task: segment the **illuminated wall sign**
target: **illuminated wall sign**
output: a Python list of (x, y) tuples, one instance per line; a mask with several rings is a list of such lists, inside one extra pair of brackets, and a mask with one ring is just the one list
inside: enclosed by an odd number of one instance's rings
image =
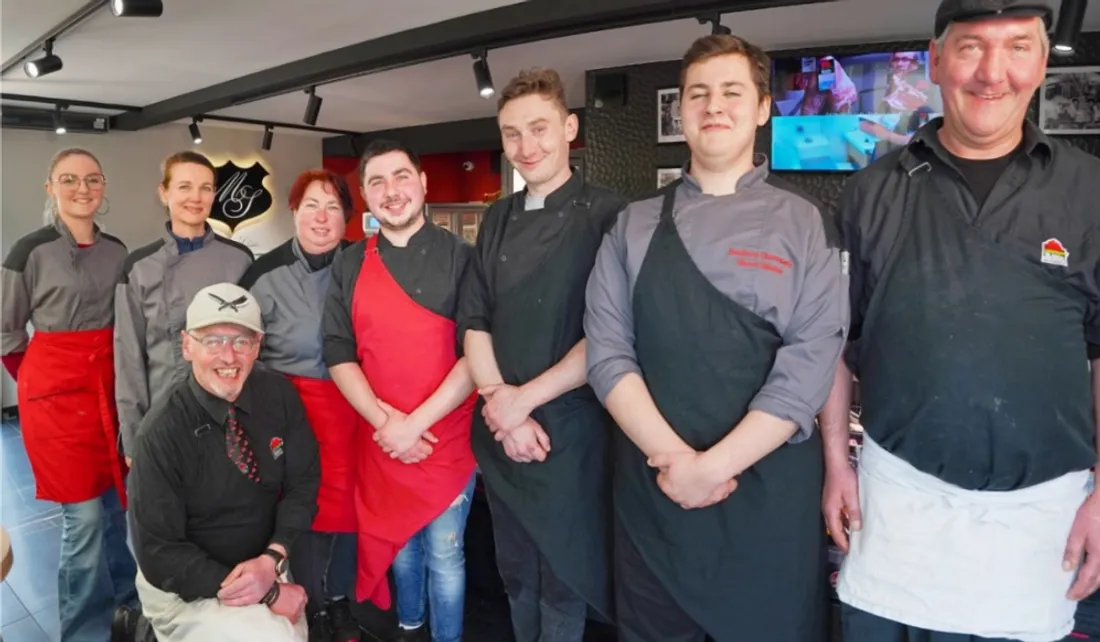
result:
[(271, 193), (263, 183), (269, 172), (257, 161), (247, 168), (241, 168), (231, 160), (216, 167), (216, 193), (211, 212), (211, 219), (224, 223), (232, 233), (237, 227), (261, 216), (271, 208), (273, 201)]

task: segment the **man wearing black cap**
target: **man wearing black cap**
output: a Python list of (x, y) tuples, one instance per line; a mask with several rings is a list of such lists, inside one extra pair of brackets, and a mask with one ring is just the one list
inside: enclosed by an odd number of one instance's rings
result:
[[(834, 541), (848, 552), (838, 580), (846, 642), (962, 642), (991, 639), (1048, 642), (1063, 639), (1072, 629), (1076, 603), (1100, 586), (1100, 498), (1089, 498), (1090, 470), (1097, 462), (1094, 382), (1090, 385), (1089, 359), (1100, 356), (1100, 220), (1094, 215), (1100, 198), (1100, 160), (1047, 136), (1026, 119), (1029, 103), (1045, 77), (1051, 9), (1037, 0), (944, 0), (938, 9), (930, 55), (931, 79), (941, 87), (945, 114), (919, 130), (908, 145), (881, 158), (849, 180), (842, 199), (839, 225), (850, 271), (851, 341), (821, 421), (826, 443), (825, 517)], [(853, 371), (859, 379), (864, 443), (857, 474), (846, 461)]]

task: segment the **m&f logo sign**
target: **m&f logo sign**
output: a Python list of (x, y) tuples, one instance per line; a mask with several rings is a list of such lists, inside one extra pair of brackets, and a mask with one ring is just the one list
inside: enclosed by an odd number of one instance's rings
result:
[(216, 194), (210, 217), (222, 222), (228, 226), (231, 232), (243, 223), (260, 216), (269, 210), (273, 203), (273, 199), (269, 190), (265, 188), (263, 182), (270, 173), (257, 161), (247, 168), (240, 168), (232, 160), (216, 167)]

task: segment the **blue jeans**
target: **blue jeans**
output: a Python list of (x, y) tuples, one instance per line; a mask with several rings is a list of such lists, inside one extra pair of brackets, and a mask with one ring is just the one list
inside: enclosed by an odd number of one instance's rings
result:
[(137, 606), (138, 598), (134, 583), (137, 567), (127, 543), (126, 517), (116, 491), (113, 487), (98, 498), (78, 503), (61, 504), (62, 526), (59, 573), (59, 609), (62, 642), (102, 642), (109, 639), (111, 622), (116, 607), (122, 605)]
[(419, 628), (425, 621), (425, 610), (429, 611), (430, 619), (429, 626), (433, 642), (458, 642), (462, 641), (464, 603), (466, 584), (464, 545), (464, 534), (474, 487), (474, 479), (472, 475), (469, 482), (456, 500), (447, 510), (412, 537), (396, 557), (392, 565), (397, 591), (397, 613), (400, 626), (407, 629)]

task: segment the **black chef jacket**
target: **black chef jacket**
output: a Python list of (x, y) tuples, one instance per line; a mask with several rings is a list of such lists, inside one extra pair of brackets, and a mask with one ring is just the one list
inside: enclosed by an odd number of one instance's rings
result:
[[(473, 249), (465, 240), (430, 222), (426, 222), (403, 247), (394, 246), (381, 232), (377, 236), (377, 247), (384, 266), (403, 291), (418, 305), (447, 319), (456, 320), (458, 289), (473, 255)], [(363, 265), (366, 239), (345, 248), (334, 260), (322, 322), (324, 363), (330, 368), (343, 363), (359, 363), (351, 311), (356, 285)]]
[(226, 453), (225, 426), (229, 404), (201, 388), (193, 376), (179, 382), (153, 406), (140, 424), (132, 468), (128, 479), (129, 515), (137, 559), (144, 577), (156, 588), (179, 595), (185, 601), (216, 597), (221, 583), (235, 565), (258, 556), (272, 543), (281, 544), (289, 551), (298, 534), (309, 530), (315, 513), (320, 474), (317, 443), (296, 390), (285, 378), (258, 365), (249, 376), (235, 405), (238, 419), (256, 455), (261, 483), (254, 483), (238, 470)]
[[(1100, 338), (1100, 219), (1095, 212), (1100, 199), (1100, 160), (1064, 142), (1047, 137), (1031, 121), (1025, 122), (1021, 148), (1004, 161), (1006, 169), (982, 200), (937, 137), (942, 118), (923, 126), (908, 144), (854, 175), (845, 187), (838, 213), (843, 249), (849, 254), (851, 322), (846, 360), (860, 380), (866, 434), (920, 470), (964, 488), (995, 491), (1023, 488), (1096, 463), (1087, 360), (1096, 356)], [(900, 326), (925, 331), (928, 336), (886, 336)], [(890, 288), (903, 288), (889, 297), (877, 291), (883, 279), (893, 279)], [(876, 295), (892, 302), (870, 311)], [(892, 381), (889, 390), (869, 392), (884, 380)], [(888, 267), (904, 258), (906, 269)], [(1005, 336), (1004, 327), (1025, 329)], [(878, 377), (865, 371), (874, 362)]]

